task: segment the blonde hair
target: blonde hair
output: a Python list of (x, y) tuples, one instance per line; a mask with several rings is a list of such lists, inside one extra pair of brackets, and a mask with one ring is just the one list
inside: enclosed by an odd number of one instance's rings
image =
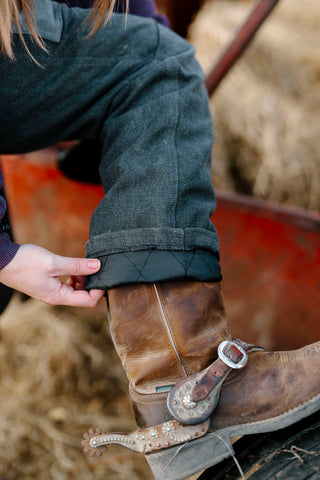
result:
[[(0, 0), (0, 34), (1, 52), (7, 55), (11, 58), (14, 58), (12, 46), (12, 26), (16, 21), (20, 37), (27, 51), (28, 50), (22, 34), (19, 30), (19, 24), (17, 21), (21, 13), (24, 14), (31, 34), (36, 43), (43, 48), (45, 48), (38, 34), (34, 13), (34, 0)], [(95, 0), (94, 4), (89, 16), (89, 20), (92, 26), (91, 30), (91, 34), (94, 34), (102, 24), (106, 24), (117, 4), (118, 0)], [(126, 5), (126, 11), (128, 11), (128, 0), (124, 0)]]

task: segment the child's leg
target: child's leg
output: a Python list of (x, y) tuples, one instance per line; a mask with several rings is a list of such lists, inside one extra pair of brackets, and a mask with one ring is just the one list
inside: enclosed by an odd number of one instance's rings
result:
[(197, 278), (201, 280), (220, 280), (217, 234), (209, 219), (216, 205), (210, 177), (210, 160), (213, 136), (207, 96), (203, 82), (203, 73), (194, 58), (193, 47), (165, 28), (150, 20), (115, 15), (108, 26), (89, 39), (83, 25), (86, 13), (82, 8), (73, 10), (49, 0), (39, 0), (36, 5), (41, 34), (52, 39), (50, 27), (54, 33), (54, 41), (47, 42), (48, 54), (42, 51), (27, 39), (30, 50), (41, 66), (37, 66), (28, 56), (16, 35), (15, 62), (2, 58), (0, 64), (0, 81), (3, 85), (2, 114), (0, 121), (0, 151), (4, 153), (37, 149), (67, 138), (100, 138), (104, 145), (100, 174), (106, 195), (93, 214), (87, 254), (102, 259), (102, 270), (90, 279), (90, 287), (103, 288), (127, 282), (164, 280), (172, 278)]

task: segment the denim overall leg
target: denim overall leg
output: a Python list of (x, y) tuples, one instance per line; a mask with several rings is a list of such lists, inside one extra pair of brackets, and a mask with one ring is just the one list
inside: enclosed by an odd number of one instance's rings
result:
[(105, 195), (93, 214), (86, 249), (88, 257), (99, 257), (102, 262), (101, 271), (89, 279), (88, 288), (105, 288), (128, 282), (149, 282), (173, 279), (221, 280), (218, 258), (218, 238), (210, 217), (215, 208), (215, 198), (212, 186), (210, 168), (213, 133), (207, 95), (203, 82), (203, 72), (194, 57), (194, 48), (187, 42), (153, 20), (118, 14), (114, 14), (110, 23), (89, 38), (86, 23), (87, 11), (79, 8), (72, 9), (48, 0), (36, 0), (36, 18), (47, 52), (40, 49), (32, 40), (22, 19), (21, 25), (27, 45), (37, 64), (28, 56), (17, 34), (14, 34), (14, 62), (2, 55), (0, 59), (1, 116), (0, 121), (0, 153), (20, 153), (45, 147), (65, 139), (100, 139), (104, 146), (100, 167), (100, 173)]

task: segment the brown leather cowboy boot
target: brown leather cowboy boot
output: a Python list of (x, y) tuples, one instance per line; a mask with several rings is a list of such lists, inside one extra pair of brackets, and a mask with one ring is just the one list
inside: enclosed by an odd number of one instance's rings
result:
[(309, 415), (320, 408), (320, 342), (296, 351), (268, 353), (257, 347), (230, 338), (219, 284), (196, 282), (171, 282), (156, 284), (144, 284), (118, 287), (108, 292), (111, 317), (110, 324), (114, 342), (128, 377), (130, 385), (130, 392), (139, 429), (132, 434), (102, 434), (91, 431), (85, 435), (84, 448), (92, 455), (100, 455), (105, 444), (119, 443), (133, 450), (145, 453), (156, 480), (181, 480), (234, 454), (230, 440), (234, 436), (272, 431), (289, 425)]

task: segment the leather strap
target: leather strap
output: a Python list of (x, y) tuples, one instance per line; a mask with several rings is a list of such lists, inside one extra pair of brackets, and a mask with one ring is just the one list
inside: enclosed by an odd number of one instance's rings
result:
[(224, 342), (225, 347), (220, 357), (208, 367), (204, 370), (193, 375), (187, 377), (178, 382), (169, 393), (167, 399), (167, 406), (172, 416), (181, 423), (190, 425), (194, 425), (207, 419), (211, 414), (218, 404), (221, 388), (226, 378), (233, 368), (244, 368), (246, 361), (246, 356), (249, 352), (262, 349), (254, 345), (245, 343), (238, 339)]

